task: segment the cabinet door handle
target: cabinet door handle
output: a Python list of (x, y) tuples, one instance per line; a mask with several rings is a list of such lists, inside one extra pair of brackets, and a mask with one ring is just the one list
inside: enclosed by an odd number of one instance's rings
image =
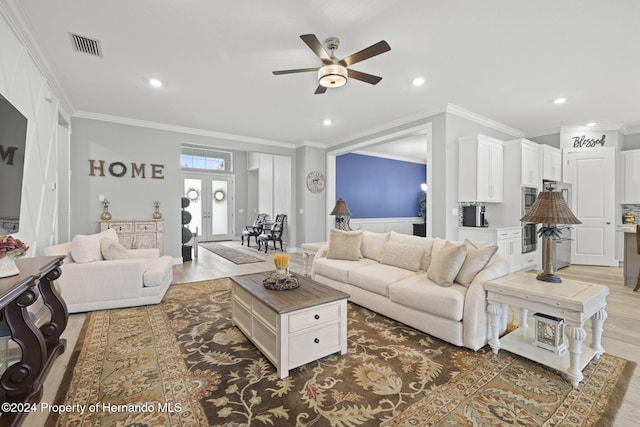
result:
[(320, 341), (318, 338), (315, 338), (314, 341), (314, 343), (318, 344)]
[(314, 319), (319, 320), (320, 318), (319, 314), (316, 314), (314, 317)]

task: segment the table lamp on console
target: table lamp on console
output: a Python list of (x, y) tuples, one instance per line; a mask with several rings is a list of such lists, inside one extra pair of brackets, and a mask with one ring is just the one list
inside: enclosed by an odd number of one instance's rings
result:
[(544, 191), (539, 193), (534, 203), (528, 211), (519, 221), (527, 223), (543, 224), (538, 231), (539, 236), (547, 236), (544, 249), (545, 253), (545, 261), (544, 270), (535, 277), (542, 281), (556, 283), (562, 282), (561, 278), (557, 276), (554, 272), (552, 253), (552, 240), (560, 236), (560, 232), (556, 225), (561, 224), (579, 224), (582, 222), (577, 219), (565, 202), (561, 192), (551, 191)]
[(336, 204), (330, 214), (331, 215), (335, 215), (335, 228), (346, 231), (350, 231), (351, 229), (349, 222), (351, 215), (352, 215), (344, 200), (340, 198), (336, 202)]

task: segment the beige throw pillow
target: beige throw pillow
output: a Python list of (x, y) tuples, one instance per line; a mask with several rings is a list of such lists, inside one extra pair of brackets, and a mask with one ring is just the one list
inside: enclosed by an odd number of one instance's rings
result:
[(464, 243), (467, 248), (467, 252), (465, 260), (455, 280), (456, 282), (468, 287), (475, 277), (481, 270), (485, 268), (498, 249), (496, 245), (481, 246), (473, 243), (467, 239), (465, 239)]
[(362, 259), (361, 246), (363, 231), (344, 231), (336, 229), (331, 229), (330, 232), (329, 248), (327, 258), (331, 259), (356, 260)]
[(78, 263), (83, 263), (103, 260), (100, 245), (102, 239), (107, 238), (117, 242), (118, 238), (117, 233), (112, 229), (110, 228), (100, 233), (89, 235), (77, 235), (72, 239), (71, 246), (71, 254), (74, 261)]
[(467, 246), (463, 243), (456, 244), (452, 242), (448, 241), (439, 250), (432, 255), (431, 263), (427, 272), (427, 277), (439, 285), (447, 287), (452, 285), (465, 259), (467, 251)]
[(118, 242), (115, 242), (108, 238), (103, 238), (100, 242), (100, 248), (102, 255), (105, 260), (128, 259), (128, 252), (126, 248)]
[(421, 264), (424, 252), (424, 247), (391, 242), (384, 243), (384, 249), (380, 263), (393, 266), (412, 271), (416, 271), (420, 269)]
[(372, 259), (378, 262), (382, 259), (385, 244), (389, 237), (389, 233), (377, 233), (371, 232), (364, 230), (362, 236), (361, 250), (363, 257), (367, 258)]

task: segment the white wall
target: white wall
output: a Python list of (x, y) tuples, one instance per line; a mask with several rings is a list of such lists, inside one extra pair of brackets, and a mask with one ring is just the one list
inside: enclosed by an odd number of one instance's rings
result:
[(20, 231), (15, 236), (31, 246), (28, 256), (39, 256), (43, 254), (43, 248), (56, 243), (58, 186), (59, 173), (57, 160), (58, 146), (57, 134), (60, 109), (59, 100), (53, 92), (47, 80), (30, 55), (24, 43), (13, 30), (12, 26), (3, 13), (0, 19), (0, 91), (28, 120), (22, 196), (20, 216)]

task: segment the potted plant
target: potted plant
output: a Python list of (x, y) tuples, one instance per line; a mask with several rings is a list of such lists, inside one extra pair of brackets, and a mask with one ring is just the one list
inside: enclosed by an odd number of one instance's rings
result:
[(190, 204), (190, 200), (186, 197), (182, 197), (181, 200), (182, 211), (181, 215), (182, 229), (182, 253), (183, 261), (192, 261), (192, 246), (187, 244), (193, 236), (193, 234), (187, 226), (191, 221), (192, 217), (190, 213), (186, 209)]

